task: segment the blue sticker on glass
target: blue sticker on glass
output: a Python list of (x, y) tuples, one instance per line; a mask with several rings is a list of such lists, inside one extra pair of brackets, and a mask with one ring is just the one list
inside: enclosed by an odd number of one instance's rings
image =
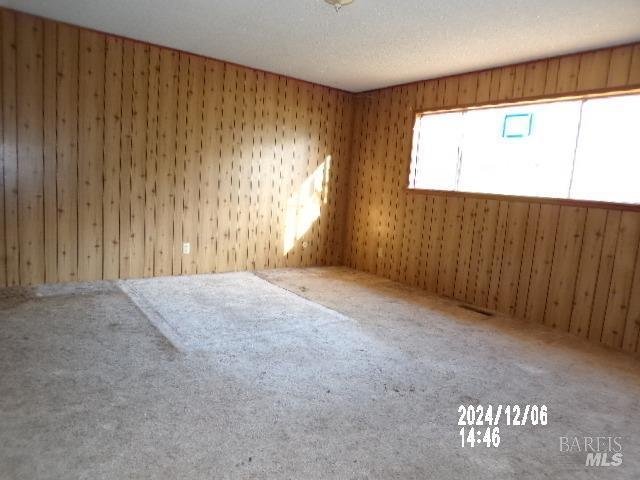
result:
[(504, 118), (502, 137), (505, 138), (520, 138), (527, 137), (531, 135), (533, 119), (533, 113), (521, 113), (519, 114), (506, 114)]

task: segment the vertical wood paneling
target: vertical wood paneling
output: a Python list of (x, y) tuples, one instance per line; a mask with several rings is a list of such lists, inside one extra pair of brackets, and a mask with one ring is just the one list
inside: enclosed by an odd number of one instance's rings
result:
[(580, 60), (579, 71), (577, 83), (577, 91), (600, 89), (607, 86), (607, 82), (611, 60), (611, 50), (600, 50), (593, 52), (589, 52), (581, 55)]
[[(2, 139), (0, 170), (0, 286), (48, 282), (123, 278), (287, 266), (336, 264), (342, 256), (344, 212), (348, 196), (353, 96), (342, 92), (193, 55), (113, 37), (0, 9), (0, 135)], [(317, 204), (318, 216), (296, 224), (297, 231), (289, 254), (284, 252), (287, 200), (294, 195)], [(192, 247), (188, 255), (181, 252), (185, 241)], [(323, 163), (331, 154), (331, 169)], [(315, 182), (305, 182), (316, 171)]]
[(369, 211), (369, 196), (372, 173), (372, 161), (371, 150), (374, 145), (373, 143), (372, 132), (375, 124), (374, 119), (375, 114), (379, 101), (377, 96), (373, 96), (365, 99), (363, 127), (363, 151), (359, 159), (359, 166), (362, 176), (359, 186), (358, 196), (362, 200), (358, 206), (358, 214), (356, 230), (356, 237), (358, 242), (356, 246), (357, 251), (355, 267), (359, 269), (364, 269), (364, 265), (367, 259), (368, 234), (367, 228), (370, 216)]
[(473, 104), (476, 99), (478, 83), (478, 74), (468, 74), (461, 77), (460, 79), (458, 95), (458, 104), (464, 105), (467, 104)]
[(382, 275), (385, 256), (388, 254), (386, 244), (386, 240), (388, 232), (388, 223), (387, 219), (390, 212), (386, 205), (390, 196), (391, 178), (390, 171), (392, 167), (390, 163), (385, 161), (389, 152), (390, 148), (393, 148), (393, 139), (390, 134), (391, 126), (391, 113), (393, 103), (391, 93), (385, 99), (384, 109), (381, 116), (383, 121), (380, 125), (380, 129), (378, 133), (381, 138), (380, 156), (376, 158), (376, 168), (379, 173), (376, 179), (377, 180), (376, 195), (377, 204), (376, 209), (377, 213), (374, 228), (376, 235), (375, 245), (372, 245), (373, 251), (372, 250), (373, 262), (372, 271)]
[(498, 93), (497, 100), (504, 100), (514, 98), (513, 94), (514, 90), (516, 67), (514, 66), (509, 66), (507, 67), (503, 67), (500, 71), (500, 75)]
[(633, 50), (633, 46), (623, 46), (612, 49), (607, 79), (607, 87), (616, 87), (625, 86), (629, 78), (629, 75)]
[[(391, 198), (395, 176), (400, 176), (401, 186), (405, 182), (409, 152), (400, 148), (400, 135), (407, 133), (410, 137), (415, 110), (587, 91), (611, 87), (640, 86), (640, 46), (631, 45), (532, 62), (371, 92), (357, 96), (352, 147), (351, 192), (345, 250), (348, 265), (376, 273), (444, 295), (531, 321), (541, 323), (628, 351), (638, 349), (639, 302), (635, 300), (638, 239), (635, 233), (640, 227), (639, 215), (621, 211), (568, 207), (533, 201), (487, 200), (461, 196), (444, 196), (400, 190), (397, 199)], [(387, 128), (386, 123), (396, 110), (403, 112), (397, 122), (402, 128)], [(405, 165), (403, 172), (394, 173), (397, 165)], [(390, 237), (396, 242), (397, 248), (389, 248)], [(374, 258), (384, 250), (384, 259)], [(417, 93), (411, 99), (408, 92)]]
[[(57, 247), (57, 209), (56, 178), (57, 167), (56, 150), (57, 139), (56, 130), (57, 114), (56, 95), (45, 95), (43, 97), (43, 135), (44, 147), (43, 151), (44, 171), (44, 183), (43, 187), (44, 199), (44, 218), (45, 282), (58, 282)], [(44, 85), (50, 85), (55, 93), (57, 78), (57, 25), (50, 21), (44, 21), (44, 40), (43, 81)]]
[(570, 93), (576, 91), (578, 76), (580, 68), (580, 55), (573, 55), (560, 58), (558, 66), (557, 81), (555, 91), (555, 93)]
[(492, 101), (498, 101), (500, 97), (500, 93), (501, 87), (503, 70), (498, 68), (491, 70), (491, 78), (489, 90), (489, 99)]
[(199, 234), (201, 252), (203, 256), (202, 269), (198, 271), (213, 272), (218, 264), (217, 259), (217, 250), (222, 247), (218, 237), (222, 228), (218, 221), (217, 216), (220, 211), (220, 182), (222, 146), (222, 139), (225, 133), (223, 129), (223, 119), (224, 115), (223, 98), (224, 65), (206, 61), (205, 93), (203, 123), (204, 128), (201, 185), (201, 211), (205, 214), (201, 216), (202, 229)]
[[(407, 185), (406, 173), (409, 169), (410, 161), (410, 155), (413, 139), (412, 132), (414, 119), (406, 115), (406, 112), (411, 110), (412, 105), (415, 105), (418, 89), (413, 86), (405, 86), (396, 90), (401, 99), (395, 120), (395, 128), (394, 135), (396, 148), (399, 152), (402, 161), (396, 163), (395, 178), (395, 191), (393, 197), (393, 209), (395, 213), (392, 215), (393, 221), (391, 227), (392, 231), (393, 251), (387, 261), (392, 265), (391, 278), (398, 280), (401, 274), (400, 269), (401, 264), (397, 260), (401, 254), (403, 242), (402, 233), (402, 226), (406, 221), (404, 195), (404, 189)], [(422, 261), (419, 268), (424, 268)]]
[(215, 266), (217, 267), (216, 271), (227, 271), (231, 262), (235, 258), (234, 245), (231, 240), (232, 228), (232, 203), (234, 202), (233, 181), (232, 177), (233, 165), (236, 105), (237, 71), (236, 66), (225, 65), (222, 95), (222, 110), (221, 114), (222, 124), (222, 132), (218, 187), (218, 199), (216, 225), (216, 245), (217, 245)]
[(616, 251), (619, 237), (622, 214), (621, 212), (610, 211), (608, 214), (604, 232), (603, 245), (601, 252), (593, 300), (588, 327), (588, 338), (595, 342), (601, 342), (604, 320), (608, 302)]
[(104, 146), (103, 156), (104, 160), (103, 171), (104, 184), (103, 203), (103, 278), (108, 279), (115, 279), (120, 277), (120, 179), (120, 146), (122, 102), (122, 39), (106, 38), (104, 97), (105, 114), (104, 125)]
[(182, 234), (183, 242), (189, 243), (194, 252), (182, 260), (182, 274), (195, 274), (198, 270), (197, 260), (198, 256), (198, 234), (201, 170), (202, 136), (202, 112), (205, 65), (204, 60), (196, 57), (191, 57), (188, 64), (189, 73), (187, 85), (187, 99), (185, 123), (185, 135), (184, 176), (183, 180), (184, 186)]
[(495, 243), (493, 250), (493, 256), (490, 274), (488, 277), (489, 283), (489, 288), (488, 295), (486, 303), (482, 305), (492, 309), (498, 309), (498, 297), (505, 250), (505, 241), (509, 219), (509, 203), (500, 201), (498, 208), (498, 213), (495, 237), (494, 239)]
[(178, 55), (178, 70), (176, 90), (177, 94), (177, 105), (175, 147), (174, 199), (173, 222), (173, 235), (172, 270), (174, 275), (180, 275), (183, 271), (183, 261), (187, 261), (188, 257), (184, 258), (182, 253), (183, 245), (185, 190), (185, 174), (187, 130), (190, 67), (188, 55), (182, 53)]
[[(317, 209), (319, 214), (318, 221), (313, 224), (306, 234), (307, 247), (302, 249), (301, 256), (301, 266), (312, 265), (321, 253), (320, 242), (326, 243), (320, 238), (320, 232), (327, 223), (326, 210), (322, 204), (324, 181), (324, 153), (326, 149), (325, 143), (327, 134), (328, 120), (328, 96), (324, 87), (314, 86), (308, 89), (309, 93), (299, 95), (299, 113), (296, 122), (300, 121), (308, 126), (309, 131), (318, 131), (317, 135), (302, 134), (300, 140), (296, 140), (296, 151), (300, 150), (300, 156), (295, 154), (295, 158), (305, 158), (308, 168), (303, 174), (303, 179), (298, 179), (298, 183), (306, 181), (310, 184), (310, 188), (303, 195), (310, 199), (309, 203)], [(315, 130), (314, 126), (324, 125), (324, 128)]]
[(636, 256), (635, 271), (631, 290), (629, 300), (628, 310), (625, 321), (624, 334), (622, 346), (623, 350), (630, 352), (637, 351), (640, 332), (640, 251)]
[(281, 209), (279, 197), (281, 178), (278, 174), (281, 170), (282, 163), (281, 120), (282, 116), (281, 105), (283, 102), (284, 91), (281, 95), (280, 84), (280, 78), (274, 75), (267, 74), (267, 100), (270, 107), (268, 111), (270, 114), (269, 129), (269, 133), (267, 137), (266, 145), (270, 145), (271, 155), (271, 175), (269, 175), (270, 190), (269, 227), (270, 234), (268, 255), (269, 261), (268, 265), (270, 269), (277, 266), (281, 255), (281, 249), (280, 240), (282, 233), (279, 213)]
[(156, 220), (156, 206), (158, 150), (159, 73), (160, 69), (160, 50), (156, 47), (149, 47), (149, 57), (147, 91), (147, 116), (145, 178), (145, 191), (144, 230), (145, 234), (144, 249), (144, 277), (152, 277), (155, 272)]
[(246, 198), (250, 206), (247, 217), (246, 246), (246, 268), (252, 270), (257, 268), (257, 259), (256, 249), (260, 219), (259, 215), (260, 205), (260, 142), (262, 123), (263, 92), (259, 85), (260, 74), (253, 71), (247, 71), (247, 90), (250, 94), (244, 98), (246, 105), (243, 131), (245, 132), (244, 140), (247, 160), (246, 167)]
[(57, 173), (56, 177), (57, 191), (57, 216), (58, 250), (57, 255), (59, 281), (73, 281), (77, 279), (78, 257), (78, 198), (77, 194), (78, 178), (78, 81), (79, 30), (65, 25), (58, 25), (57, 63), (58, 67), (58, 78), (56, 90), (57, 116)]
[(570, 331), (576, 335), (584, 337), (588, 336), (589, 325), (595, 292), (596, 282), (600, 265), (600, 257), (602, 252), (604, 233), (606, 228), (609, 211), (598, 209), (589, 209), (587, 213), (581, 255), (577, 275), (576, 284), (570, 323)]
[[(340, 140), (336, 133), (340, 126), (338, 120), (340, 106), (338, 93), (323, 86), (323, 95), (325, 99), (325, 109), (319, 121), (325, 126), (320, 130), (322, 139), (320, 152), (314, 162), (319, 170), (321, 181), (316, 183), (316, 198), (319, 203), (321, 211), (320, 221), (316, 225), (316, 242), (315, 257), (310, 265), (316, 264), (323, 258), (331, 264), (332, 250), (337, 247), (333, 240), (336, 222), (335, 211), (331, 204), (339, 195), (338, 190), (332, 190), (334, 186), (340, 179), (339, 171), (335, 171), (336, 182), (330, 182), (331, 168), (338, 169), (340, 165), (333, 163), (333, 158), (339, 158)], [(336, 145), (336, 152), (332, 151), (332, 145)], [(390, 237), (387, 237), (387, 242), (390, 243)], [(318, 186), (321, 190), (317, 192)], [(387, 268), (386, 264), (383, 268)]]
[[(431, 211), (429, 227), (426, 261), (426, 266), (423, 277), (419, 283), (429, 291), (433, 292), (437, 291), (439, 269), (443, 239), (443, 232), (445, 217), (446, 199), (442, 197), (434, 197), (431, 204)], [(411, 242), (416, 241), (415, 237)]]
[(403, 231), (405, 240), (403, 247), (405, 251), (403, 259), (403, 280), (413, 286), (417, 286), (422, 279), (422, 274), (427, 266), (429, 252), (426, 247), (430, 232), (429, 230), (431, 223), (432, 206), (433, 198), (425, 196), (413, 199), (406, 216), (406, 220)]
[(543, 95), (545, 87), (547, 68), (547, 60), (541, 60), (543, 61), (534, 62), (527, 64), (525, 74), (524, 95), (532, 97)]
[(119, 171), (120, 175), (119, 216), (119, 229), (120, 275), (123, 279), (132, 277), (131, 266), (132, 247), (131, 242), (132, 234), (131, 213), (131, 183), (132, 149), (133, 96), (134, 56), (133, 52), (134, 46), (132, 42), (125, 40), (123, 44), (122, 63), (120, 133), (120, 148)]
[(44, 183), (43, 118), (43, 21), (25, 15), (16, 14), (16, 77), (17, 111), (18, 165), (18, 222), (20, 259), (20, 279), (22, 284), (35, 284), (44, 282), (44, 220), (43, 187)]
[(255, 236), (253, 222), (255, 215), (255, 200), (252, 196), (251, 181), (253, 162), (253, 141), (255, 121), (256, 77), (254, 72), (243, 69), (241, 101), (242, 108), (241, 113), (238, 117), (238, 122), (240, 126), (239, 135), (237, 173), (233, 176), (238, 179), (238, 186), (236, 200), (236, 219), (237, 223), (235, 237), (237, 247), (235, 261), (233, 269), (238, 270), (253, 269), (254, 256), (249, 247), (255, 243)]
[(576, 279), (583, 241), (583, 235), (586, 217), (586, 209), (582, 208), (562, 207), (560, 212), (558, 228), (556, 233), (555, 246), (545, 316), (545, 324), (568, 331), (574, 296)]
[(467, 303), (474, 303), (479, 262), (484, 253), (480, 251), (481, 241), (483, 233), (485, 218), (485, 214), (487, 210), (487, 200), (478, 200), (475, 212), (474, 225), (471, 241), (471, 248), (469, 256), (467, 277), (466, 284), (466, 289), (464, 293), (464, 297), (461, 297), (461, 291), (459, 298), (463, 298)]
[(130, 152), (129, 179), (129, 224), (127, 248), (129, 258), (128, 265), (128, 275), (132, 277), (142, 277), (145, 272), (145, 229), (147, 148), (148, 100), (149, 74), (149, 47), (134, 42), (131, 57), (133, 61), (131, 68), (133, 77), (126, 97), (130, 105), (128, 109), (130, 113), (130, 135), (128, 147)]
[(233, 89), (233, 106), (229, 113), (231, 113), (229, 127), (231, 132), (230, 143), (230, 149), (228, 169), (227, 189), (229, 202), (228, 215), (228, 227), (226, 238), (226, 251), (227, 255), (225, 271), (235, 270), (237, 264), (242, 263), (243, 249), (241, 234), (242, 222), (240, 203), (243, 193), (242, 163), (243, 151), (243, 126), (245, 83), (246, 70), (230, 65), (227, 69), (229, 83), (225, 82), (229, 89)]
[(486, 200), (483, 212), (483, 227), (479, 239), (479, 244), (476, 250), (475, 260), (472, 265), (475, 264), (475, 268), (471, 267), (475, 272), (475, 282), (473, 282), (473, 296), (468, 297), (470, 302), (480, 306), (486, 306), (489, 292), (493, 262), (493, 256), (496, 249), (496, 237), (498, 230), (499, 201), (494, 200)]
[(513, 98), (517, 99), (525, 96), (524, 86), (526, 74), (526, 65), (522, 64), (517, 66), (516, 66), (514, 75)]
[(256, 245), (256, 268), (268, 268), (270, 260), (271, 212), (273, 193), (273, 178), (272, 174), (274, 166), (275, 144), (274, 140), (275, 136), (275, 100), (274, 85), (271, 75), (263, 74), (258, 84), (261, 98), (259, 110), (261, 111), (260, 124), (260, 134), (258, 168), (258, 186), (259, 194), (258, 227)]
[(372, 161), (370, 167), (370, 180), (368, 188), (365, 192), (372, 207), (369, 212), (366, 231), (367, 239), (365, 264), (364, 269), (369, 272), (376, 273), (378, 257), (384, 253), (379, 250), (379, 246), (381, 223), (380, 223), (383, 213), (380, 205), (383, 188), (383, 181), (385, 162), (384, 150), (387, 140), (385, 133), (389, 116), (391, 97), (387, 90), (380, 97), (377, 112), (372, 112), (373, 120), (372, 134), (375, 136), (372, 151)]
[[(4, 186), (5, 180), (5, 162), (4, 139), (4, 130), (3, 125), (4, 117), (4, 113), (0, 110), (0, 233), (0, 288), (7, 285), (6, 277), (7, 269), (7, 257), (5, 235), (5, 201), (4, 196), (5, 190)], [(0, 48), (0, 94), (4, 95), (3, 84), (2, 62), (3, 52)], [(2, 16), (0, 11), (0, 39), (2, 39), (4, 30)]]
[(490, 70), (486, 71), (480, 72), (479, 71), (478, 76), (477, 88), (475, 101), (479, 103), (484, 103), (489, 101), (490, 97), (491, 80), (492, 76)]
[(628, 315), (630, 295), (640, 240), (640, 212), (624, 212), (622, 215), (612, 274), (612, 279), (609, 289), (609, 295), (604, 319), (601, 342), (606, 345), (617, 348), (621, 348), (625, 331), (625, 322)]
[(466, 300), (466, 294), (468, 283), (473, 237), (476, 224), (476, 213), (479, 200), (470, 198), (466, 198), (464, 202), (459, 250), (455, 281), (454, 297), (462, 300)]
[(97, 33), (81, 31), (80, 35), (79, 78), (79, 102), (78, 106), (79, 118), (78, 145), (78, 196), (79, 200), (78, 217), (78, 279), (89, 280), (102, 277), (102, 263), (103, 259), (102, 242), (102, 196), (103, 192), (102, 175), (103, 171), (104, 107), (105, 36)]
[[(323, 151), (318, 161), (322, 167), (322, 189), (320, 193), (320, 204), (322, 211), (323, 227), (318, 229), (319, 238), (317, 245), (316, 262), (322, 258), (326, 259), (328, 264), (335, 264), (334, 256), (340, 245), (335, 242), (338, 223), (342, 223), (342, 219), (337, 218), (337, 210), (334, 206), (338, 203), (343, 206), (344, 198), (339, 199), (341, 189), (337, 188), (343, 177), (339, 171), (341, 165), (334, 161), (341, 156), (340, 150), (343, 146), (340, 136), (340, 130), (341, 126), (339, 121), (341, 114), (341, 96), (336, 92), (326, 89), (327, 103), (326, 113), (321, 120), (325, 125), (322, 147)], [(335, 182), (330, 181), (331, 169), (335, 169)]]
[(594, 90), (606, 87), (609, 74), (609, 67), (611, 64), (611, 50), (597, 50), (599, 51), (585, 53), (580, 56), (580, 64), (578, 76), (578, 90)]
[(640, 85), (640, 44), (634, 44), (631, 56), (631, 60), (629, 70), (629, 75), (627, 81), (627, 85)]
[[(359, 169), (363, 138), (363, 118), (362, 111), (364, 107), (364, 102), (362, 97), (355, 97), (353, 104), (353, 119), (359, 122), (353, 122), (353, 129), (351, 133), (352, 138), (350, 148), (350, 163), (348, 171), (348, 196), (345, 203), (346, 211), (346, 216), (343, 248), (344, 252), (344, 258), (343, 260), (345, 265), (353, 266), (355, 262), (357, 243), (357, 226), (360, 215), (358, 215), (361, 204), (359, 197), (359, 186), (361, 181), (361, 177)], [(401, 238), (403, 257), (406, 251), (405, 246), (407, 242), (407, 238), (403, 235), (403, 232), (398, 232)]]
[(522, 261), (520, 267), (520, 272), (518, 277), (517, 294), (515, 309), (511, 308), (510, 313), (518, 318), (525, 318), (531, 278), (537, 233), (541, 207), (541, 204), (530, 204), (529, 209), (523, 247)]
[(464, 199), (461, 197), (452, 197), (446, 199), (445, 221), (442, 238), (442, 245), (438, 275), (438, 293), (445, 296), (453, 297), (454, 293), (455, 279), (458, 263), (458, 254), (460, 246), (460, 233), (463, 220), (463, 213)]
[(160, 52), (158, 78), (157, 145), (155, 195), (154, 261), (154, 275), (159, 276), (171, 275), (173, 271), (173, 252), (175, 180), (176, 150), (177, 94), (178, 53), (162, 49)]
[(554, 94), (557, 92), (558, 76), (559, 71), (560, 59), (558, 58), (552, 58), (547, 61), (546, 76), (544, 91), (543, 94)]
[(507, 313), (514, 314), (516, 307), (518, 287), (523, 259), (525, 235), (527, 231), (527, 227), (530, 205), (523, 203), (511, 203), (509, 207), (507, 228), (503, 251), (502, 267), (500, 275), (498, 296), (497, 303), (497, 309)]
[(360, 256), (359, 268), (367, 271), (371, 271), (371, 267), (374, 245), (374, 234), (372, 226), (375, 222), (375, 209), (370, 207), (375, 187), (377, 178), (376, 176), (377, 172), (374, 153), (376, 149), (376, 143), (381, 141), (377, 134), (380, 122), (378, 117), (378, 112), (382, 102), (379, 96), (375, 96), (369, 103), (369, 108), (367, 112), (367, 127), (365, 135), (367, 139), (368, 150), (366, 154), (363, 170), (365, 177), (362, 188), (362, 195), (366, 200), (366, 204), (370, 208), (363, 209), (363, 219), (360, 225), (359, 234), (362, 241), (360, 248), (362, 252)]

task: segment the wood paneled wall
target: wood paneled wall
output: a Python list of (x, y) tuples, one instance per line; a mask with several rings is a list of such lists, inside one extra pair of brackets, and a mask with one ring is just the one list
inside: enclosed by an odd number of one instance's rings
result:
[[(357, 268), (421, 287), (429, 291), (567, 331), (619, 349), (638, 352), (640, 324), (640, 212), (590, 207), (563, 206), (546, 203), (429, 195), (406, 191), (414, 110), (640, 85), (640, 45), (630, 45), (427, 81), (352, 96), (344, 92), (193, 55), (131, 41), (0, 9), (0, 135), (2, 139), (0, 192), (0, 287), (38, 283), (200, 273), (291, 266), (342, 264)], [(191, 254), (182, 254), (183, 242), (191, 243)]]
[[(123, 39), (0, 9), (1, 172), (0, 179), (0, 287), (38, 283), (200, 273), (271, 267), (340, 264), (348, 180), (353, 98), (347, 93), (217, 61)], [(191, 254), (182, 254), (183, 241), (191, 244)]]
[(629, 86), (640, 86), (640, 48), (638, 44), (533, 62), (369, 92), (357, 96), (352, 153), (351, 192), (346, 240), (346, 265), (424, 288), (429, 291), (534, 322), (542, 323), (626, 351), (638, 351), (640, 323), (640, 212), (556, 205), (531, 201), (500, 201), (461, 196), (438, 196), (406, 191), (415, 110)]

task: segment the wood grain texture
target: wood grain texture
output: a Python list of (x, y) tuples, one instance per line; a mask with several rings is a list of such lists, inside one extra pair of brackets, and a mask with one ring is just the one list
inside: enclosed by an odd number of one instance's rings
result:
[(105, 112), (104, 127), (103, 158), (103, 176), (104, 180), (102, 205), (103, 213), (103, 275), (105, 279), (115, 279), (119, 277), (120, 268), (120, 230), (119, 225), (120, 193), (120, 146), (122, 99), (122, 39), (107, 38), (105, 59), (104, 108)]
[(65, 25), (58, 25), (57, 67), (58, 77), (56, 89), (57, 119), (57, 145), (56, 149), (57, 163), (56, 170), (58, 246), (57, 258), (59, 281), (77, 281), (78, 257), (78, 197), (77, 193), (78, 179), (78, 122), (79, 30)]
[(26, 15), (16, 14), (16, 84), (18, 156), (18, 223), (20, 258), (20, 275), (21, 283), (40, 283), (45, 281), (44, 238), (44, 163), (43, 82), (43, 22)]
[[(5, 202), (4, 189), (5, 178), (4, 174), (5, 168), (4, 126), (3, 126), (4, 114), (0, 109), (0, 286), (6, 286), (7, 283), (6, 278), (7, 271), (6, 270), (7, 260), (5, 224)], [(3, 74), (0, 70), (0, 95), (4, 96), (4, 91), (2, 87), (3, 81)], [(0, 39), (3, 38), (3, 23), (0, 19)], [(3, 52), (0, 48), (0, 69), (2, 65)]]
[[(353, 96), (339, 91), (214, 60), (144, 44), (0, 9), (0, 133), (2, 140), (0, 223), (0, 286), (240, 270), (282, 266), (338, 264), (342, 259), (343, 228), (334, 223), (347, 221), (344, 209), (348, 194)], [(287, 199), (296, 195), (303, 200), (302, 213), (315, 213), (305, 202), (317, 200), (318, 216), (287, 226)], [(284, 252), (284, 231), (293, 228), (294, 240), (290, 252)], [(302, 195), (303, 185), (312, 185), (311, 196)], [(190, 243), (190, 254), (182, 254), (183, 242)], [(312, 183), (306, 180), (319, 169)], [(332, 167), (324, 168), (329, 155)]]
[(145, 269), (145, 217), (146, 195), (147, 139), (149, 68), (149, 48), (145, 45), (134, 43), (133, 47), (132, 84), (129, 92), (131, 117), (131, 132), (129, 148), (131, 160), (129, 174), (130, 181), (129, 218), (129, 239), (127, 243), (129, 260), (128, 265), (128, 275), (134, 277), (140, 277), (144, 275)]
[[(634, 351), (638, 350), (639, 304), (637, 298), (640, 276), (637, 272), (640, 220), (638, 212), (549, 203), (533, 199), (483, 198), (470, 195), (440, 196), (433, 192), (415, 192), (405, 189), (410, 155), (405, 146), (408, 134), (410, 147), (414, 112), (448, 106), (453, 107), (547, 95), (567, 95), (594, 90), (640, 87), (640, 45), (628, 45), (410, 84), (357, 95), (352, 148), (351, 184), (345, 249), (347, 265), (420, 287), (433, 292), (529, 321), (541, 323), (620, 349)], [(392, 122), (405, 126), (398, 129), (387, 126), (396, 111), (401, 116)], [(399, 165), (407, 166), (399, 175), (393, 170)], [(398, 248), (389, 248), (390, 238), (397, 242)], [(397, 265), (398, 275), (386, 265)]]
[(104, 107), (105, 37), (99, 33), (81, 31), (79, 55), (78, 154), (78, 280), (91, 280), (102, 277), (103, 250), (102, 245), (103, 220), (102, 209), (104, 152), (103, 148), (104, 136)]
[[(56, 130), (57, 114), (56, 95), (45, 95), (43, 99), (43, 136), (44, 145), (43, 152), (44, 174), (43, 180), (44, 206), (44, 214), (45, 282), (58, 282), (57, 249), (57, 220), (56, 182), (57, 162), (56, 153), (57, 135)], [(57, 26), (55, 22), (44, 21), (44, 38), (43, 81), (45, 85), (52, 85), (54, 89), (57, 81)]]
[(5, 255), (1, 256), (5, 263), (0, 268), (6, 269), (5, 281), (7, 286), (20, 285), (19, 261), (20, 253), (18, 235), (18, 153), (16, 103), (16, 56), (15, 17), (12, 13), (2, 10), (2, 92), (3, 158), (4, 231), (5, 237), (4, 243)]

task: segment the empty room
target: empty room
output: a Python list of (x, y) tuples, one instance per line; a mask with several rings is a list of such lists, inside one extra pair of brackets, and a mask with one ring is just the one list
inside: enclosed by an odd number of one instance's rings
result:
[(0, 0), (0, 480), (27, 479), (636, 479), (640, 477), (640, 6), (639, 0), (492, 0), (488, 2), (419, 0)]

